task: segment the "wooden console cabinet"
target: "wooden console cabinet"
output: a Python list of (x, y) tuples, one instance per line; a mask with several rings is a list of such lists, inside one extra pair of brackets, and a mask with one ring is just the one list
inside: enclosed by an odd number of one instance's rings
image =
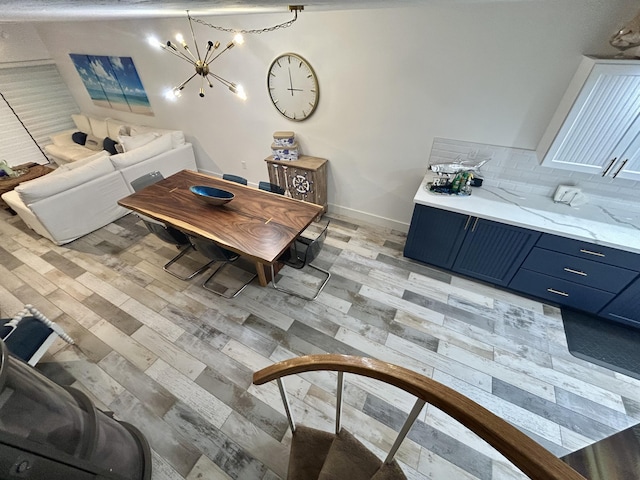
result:
[(269, 181), (285, 189), (285, 195), (298, 199), (321, 205), (323, 208), (323, 213), (327, 213), (327, 160), (322, 158), (302, 155), (295, 161), (275, 161), (271, 155), (264, 160), (266, 161), (269, 175)]

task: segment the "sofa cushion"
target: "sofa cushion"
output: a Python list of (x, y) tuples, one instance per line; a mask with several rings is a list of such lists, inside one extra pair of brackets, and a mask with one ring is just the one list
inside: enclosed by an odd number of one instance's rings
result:
[(107, 118), (106, 121), (108, 133), (108, 137), (112, 139), (117, 139), (121, 135), (128, 135), (129, 131), (128, 127), (118, 120)]
[(89, 117), (89, 121), (91, 128), (90, 134), (91, 133), (100, 139), (103, 139), (109, 135), (108, 127), (107, 125), (107, 121), (103, 119), (99, 119), (91, 117)]
[(47, 175), (22, 183), (15, 188), (23, 202), (27, 205), (34, 203), (40, 200), (70, 189), (78, 185), (107, 174), (114, 171), (113, 165), (109, 160), (109, 156), (103, 156), (76, 168), (63, 171), (58, 173)]
[(130, 128), (130, 135), (139, 135), (151, 132), (154, 132), (160, 135), (171, 133), (172, 137), (172, 148), (176, 148), (186, 143), (183, 131), (179, 130), (170, 130), (160, 129), (153, 127), (144, 126), (136, 125), (132, 125)]
[(64, 164), (54, 170), (55, 171), (48, 175), (55, 175), (61, 173), (65, 171), (74, 170), (90, 163), (97, 159), (110, 156), (108, 152), (102, 149), (101, 151), (94, 153), (88, 157)]
[(89, 120), (87, 116), (82, 114), (72, 114), (71, 116), (78, 130), (87, 133), (91, 133), (91, 126)]
[(60, 132), (54, 134), (49, 137), (54, 145), (65, 146), (76, 146), (77, 144), (73, 141), (72, 137), (73, 133), (77, 131), (76, 129), (70, 129), (72, 130), (67, 130)]
[(83, 146), (71, 142), (71, 145), (62, 145), (54, 144), (46, 145), (44, 148), (47, 154), (53, 156), (57, 163), (58, 159), (63, 162), (72, 162), (83, 159), (94, 154), (95, 152)]
[(111, 161), (116, 169), (121, 169), (155, 156), (172, 149), (172, 144), (170, 135), (164, 135), (142, 146), (130, 151), (126, 151), (120, 154), (110, 156)]
[(124, 152), (128, 152), (138, 148), (147, 144), (159, 137), (159, 135), (154, 132), (150, 132), (146, 133), (132, 136), (122, 136), (118, 137), (119, 142), (123, 145)]
[(81, 132), (82, 131), (78, 131), (73, 133), (71, 137), (72, 137), (73, 142), (80, 145), (85, 145), (87, 137), (87, 133)]

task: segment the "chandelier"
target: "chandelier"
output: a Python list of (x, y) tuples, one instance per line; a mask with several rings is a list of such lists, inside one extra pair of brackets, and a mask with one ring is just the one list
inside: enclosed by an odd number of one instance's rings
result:
[(201, 82), (199, 92), (200, 97), (205, 97), (204, 87), (206, 82), (211, 89), (213, 86), (211, 79), (216, 80), (224, 85), (232, 92), (244, 100), (246, 99), (246, 95), (242, 86), (233, 82), (227, 80), (211, 71), (210, 64), (224, 53), (232, 48), (237, 44), (241, 44), (245, 41), (240, 33), (236, 34), (233, 40), (227, 44), (225, 48), (218, 52), (221, 42), (217, 42), (208, 41), (203, 55), (200, 54), (192, 24), (192, 18), (187, 10), (187, 15), (192, 38), (195, 49), (195, 56), (181, 34), (176, 35), (176, 41), (180, 44), (180, 48), (170, 40), (165, 44), (154, 38), (149, 38), (149, 42), (152, 46), (159, 47), (166, 51), (187, 62), (194, 67), (195, 72), (180, 84), (172, 89), (166, 97), (173, 98), (180, 97), (183, 89), (191, 80), (197, 77), (201, 77)]

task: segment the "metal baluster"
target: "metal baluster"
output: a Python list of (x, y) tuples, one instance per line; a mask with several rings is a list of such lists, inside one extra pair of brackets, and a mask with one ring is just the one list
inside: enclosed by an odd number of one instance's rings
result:
[(426, 402), (421, 399), (417, 399), (409, 415), (397, 437), (387, 456), (384, 463), (387, 464), (391, 462), (394, 458), (395, 454), (417, 418)]
[(277, 378), (277, 383), (281, 396), (284, 405), (285, 411), (292, 433), (295, 432), (295, 424), (293, 419), (289, 402), (287, 394), (282, 381), (280, 378)]
[(343, 397), (344, 382), (343, 381), (343, 372), (339, 371), (337, 374), (337, 389), (336, 412), (336, 418), (335, 433), (339, 434), (341, 427), (341, 420)]

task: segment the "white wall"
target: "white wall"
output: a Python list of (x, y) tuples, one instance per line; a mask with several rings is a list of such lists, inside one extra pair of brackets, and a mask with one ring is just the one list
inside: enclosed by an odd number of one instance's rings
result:
[(29, 24), (15, 23), (0, 24), (0, 64), (31, 62), (50, 58), (50, 54), (38, 35), (34, 26)]
[[(149, 33), (166, 40), (179, 30), (188, 34), (187, 19), (39, 24), (35, 26), (83, 111), (100, 116), (113, 116), (134, 122), (181, 129), (197, 144), (199, 167), (204, 171), (238, 173), (255, 183), (268, 177), (263, 159), (269, 155), (273, 131), (295, 130), (303, 153), (329, 159), (329, 209), (404, 230), (411, 217), (413, 196), (425, 171), (434, 136), (534, 150), (583, 54), (614, 54), (607, 38), (635, 14), (638, 7), (636, 0), (528, 0), (510, 2), (453, 2), (404, 8), (326, 12), (303, 11), (292, 28), (246, 37), (246, 44), (227, 53), (213, 64), (213, 72), (243, 84), (249, 96), (244, 104), (218, 84), (202, 99), (197, 96), (197, 84), (188, 84), (179, 103), (168, 103), (162, 96), (163, 90), (184, 80), (192, 73), (188, 65), (167, 53), (151, 49), (145, 41)], [(132, 56), (155, 111), (155, 117), (129, 115), (93, 106), (67, 53)], [(305, 122), (293, 123), (280, 116), (270, 103), (266, 89), (266, 71), (274, 57), (289, 50), (300, 54), (312, 64), (320, 80), (320, 104), (314, 115)], [(210, 17), (205, 20), (220, 25), (244, 28), (268, 26), (290, 18), (285, 14)], [(226, 43), (230, 37), (196, 23), (195, 30), (201, 47), (209, 39)]]

